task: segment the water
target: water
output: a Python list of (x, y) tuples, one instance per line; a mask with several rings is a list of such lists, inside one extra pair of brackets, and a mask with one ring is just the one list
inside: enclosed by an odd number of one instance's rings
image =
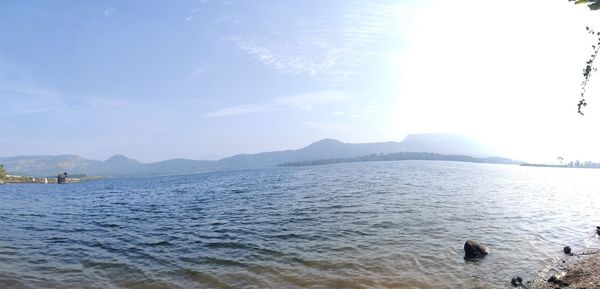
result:
[[(514, 274), (530, 278), (560, 255), (563, 245), (570, 244), (575, 251), (599, 245), (593, 231), (600, 223), (600, 194), (600, 170), (541, 168), (444, 162), (403, 161), (216, 173), (152, 178), (112, 179), (65, 185), (0, 185), (0, 288), (506, 288)], [(466, 239), (477, 239), (491, 247), (491, 254), (479, 262), (465, 262), (462, 247)]]

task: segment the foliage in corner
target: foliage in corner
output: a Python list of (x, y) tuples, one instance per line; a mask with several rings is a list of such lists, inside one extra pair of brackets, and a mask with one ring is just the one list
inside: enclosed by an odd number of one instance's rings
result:
[[(579, 114), (584, 115), (582, 111), (583, 107), (588, 106), (585, 98), (586, 88), (592, 73), (597, 71), (597, 68), (594, 67), (594, 62), (599, 52), (600, 48), (600, 32), (597, 33), (593, 30), (586, 26), (586, 29), (590, 35), (593, 35), (594, 37), (598, 36), (598, 43), (592, 46), (593, 52), (590, 56), (590, 58), (586, 61), (586, 65), (583, 71), (584, 80), (581, 85), (581, 98), (577, 106)], [(590, 10), (600, 10), (600, 0), (568, 0), (569, 2), (573, 2), (576, 4), (583, 4), (587, 5)]]
[(575, 4), (585, 4), (592, 10), (596, 10), (600, 9), (600, 0), (568, 0), (571, 2), (575, 2)]
[(582, 111), (583, 107), (588, 106), (586, 101), (585, 96), (587, 85), (592, 74), (592, 72), (596, 72), (598, 70), (594, 66), (594, 62), (600, 50), (600, 32), (596, 33), (592, 28), (585, 27), (589, 34), (594, 36), (594, 38), (598, 37), (596, 45), (592, 45), (593, 52), (590, 56), (590, 58), (586, 61), (586, 65), (583, 71), (584, 80), (581, 84), (581, 98), (578, 104), (578, 114), (584, 115)]
[(6, 173), (4, 167), (4, 165), (0, 164), (0, 183), (4, 180), (6, 179)]

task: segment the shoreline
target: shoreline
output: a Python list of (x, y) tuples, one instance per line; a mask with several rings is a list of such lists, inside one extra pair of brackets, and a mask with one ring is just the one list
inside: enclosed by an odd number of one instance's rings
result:
[(577, 169), (600, 169), (600, 166), (577, 166), (559, 165), (543, 164), (527, 163), (523, 163), (519, 165), (521, 166), (528, 167), (535, 167), (554, 168), (558, 168)]
[(533, 281), (531, 287), (525, 287), (523, 288), (538, 289), (571, 288), (584, 288), (588, 289), (595, 288), (600, 288), (600, 251), (584, 252), (560, 259), (557, 265), (552, 266), (548, 273)]
[[(57, 184), (57, 177), (34, 177), (28, 176), (8, 175), (4, 180), (0, 181), (0, 184)], [(105, 177), (85, 177), (83, 178), (67, 178), (65, 183), (77, 183), (94, 180), (102, 179)]]
[[(559, 258), (552, 264), (542, 270), (538, 271), (538, 277), (524, 284), (513, 286), (517, 288), (538, 289), (572, 288), (581, 289), (585, 289), (600, 288), (600, 249), (594, 248), (571, 254), (566, 254)], [(600, 234), (600, 228), (598, 228), (593, 237), (597, 239)]]

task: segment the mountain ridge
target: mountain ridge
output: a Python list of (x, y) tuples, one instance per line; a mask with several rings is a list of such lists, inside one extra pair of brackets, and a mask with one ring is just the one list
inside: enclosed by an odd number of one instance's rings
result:
[(37, 156), (19, 156), (0, 158), (0, 163), (4, 164), (8, 173), (36, 176), (52, 176), (64, 171), (72, 173), (100, 176), (136, 176), (181, 174), (242, 169), (254, 169), (276, 167), (282, 164), (329, 159), (354, 158), (374, 154), (386, 154), (404, 152), (424, 152), (441, 154), (466, 155), (477, 157), (495, 157), (494, 152), (477, 141), (467, 136), (452, 134), (409, 134), (402, 142), (347, 143), (331, 138), (321, 139), (302, 148), (250, 154), (239, 154), (213, 161), (205, 160), (195, 160), (179, 158), (149, 163), (140, 162), (117, 153), (104, 161), (86, 159), (76, 155), (69, 154)]

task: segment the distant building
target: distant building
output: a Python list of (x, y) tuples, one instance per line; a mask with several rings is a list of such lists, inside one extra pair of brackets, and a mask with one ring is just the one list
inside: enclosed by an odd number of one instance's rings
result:
[(66, 180), (68, 175), (65, 171), (64, 173), (58, 174), (57, 179), (57, 183), (60, 184), (65, 184), (66, 182)]

